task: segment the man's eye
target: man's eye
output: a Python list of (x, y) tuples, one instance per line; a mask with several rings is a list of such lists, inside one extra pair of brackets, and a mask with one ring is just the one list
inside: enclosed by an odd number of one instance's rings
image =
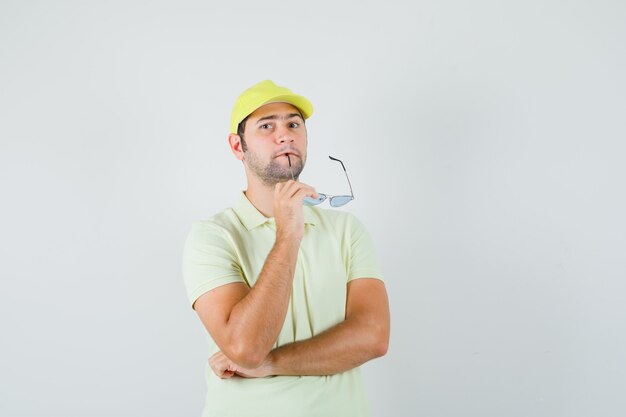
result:
[(296, 122), (291, 122), (290, 125), (291, 128), (295, 128), (299, 127), (300, 124)]
[(271, 124), (264, 124), (259, 127), (262, 129), (267, 129), (271, 128)]

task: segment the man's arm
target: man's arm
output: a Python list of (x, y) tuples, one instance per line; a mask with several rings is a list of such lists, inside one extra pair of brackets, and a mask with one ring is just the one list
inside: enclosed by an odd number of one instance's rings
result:
[(304, 225), (302, 207), (304, 197), (318, 195), (313, 188), (305, 184), (293, 181), (276, 184), (274, 200), (274, 213), (277, 227), (275, 244), (269, 254), (254, 286), (250, 288), (241, 283), (228, 284), (209, 291), (198, 298), (194, 304), (194, 308), (211, 336), (222, 352), (240, 366), (255, 368), (262, 364), (274, 344), (283, 325), (288, 308), (298, 251), (304, 232)]
[(227, 378), (236, 373), (242, 376), (257, 377), (272, 375), (329, 375), (343, 372), (356, 367), (370, 360), (384, 355), (388, 347), (390, 328), (388, 300), (384, 283), (377, 279), (367, 279), (363, 278), (350, 281), (347, 288), (346, 320), (309, 339), (285, 345), (271, 351), (259, 367), (255, 369), (238, 366), (230, 360), (227, 354), (219, 352), (208, 360), (217, 376)]
[(310, 339), (282, 346), (272, 351), (269, 356), (270, 375), (329, 375), (343, 372), (356, 367), (372, 359), (385, 355), (388, 348), (390, 325), (388, 301), (384, 283), (377, 279), (360, 279), (349, 281), (347, 289), (346, 320)]

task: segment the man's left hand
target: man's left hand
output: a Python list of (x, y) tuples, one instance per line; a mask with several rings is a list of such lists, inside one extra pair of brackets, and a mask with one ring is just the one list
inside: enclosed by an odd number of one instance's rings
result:
[(249, 378), (256, 378), (265, 377), (271, 375), (270, 357), (269, 355), (260, 367), (253, 369), (245, 368), (235, 363), (222, 352), (220, 351), (211, 356), (208, 361), (214, 373), (219, 377), (223, 379), (230, 378), (234, 376), (237, 376)]

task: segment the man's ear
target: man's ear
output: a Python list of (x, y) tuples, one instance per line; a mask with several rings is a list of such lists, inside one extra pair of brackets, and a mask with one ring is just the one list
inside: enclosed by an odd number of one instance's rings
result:
[(228, 137), (229, 147), (230, 145), (231, 150), (237, 159), (241, 161), (244, 159), (244, 155), (242, 147), (241, 138), (240, 136), (236, 134), (230, 133)]

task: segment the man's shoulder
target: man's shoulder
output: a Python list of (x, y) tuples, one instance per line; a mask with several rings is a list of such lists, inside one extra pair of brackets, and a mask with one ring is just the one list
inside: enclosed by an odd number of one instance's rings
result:
[(205, 219), (193, 221), (191, 229), (192, 233), (227, 233), (236, 230), (241, 226), (240, 222), (233, 209), (229, 207), (222, 210)]

